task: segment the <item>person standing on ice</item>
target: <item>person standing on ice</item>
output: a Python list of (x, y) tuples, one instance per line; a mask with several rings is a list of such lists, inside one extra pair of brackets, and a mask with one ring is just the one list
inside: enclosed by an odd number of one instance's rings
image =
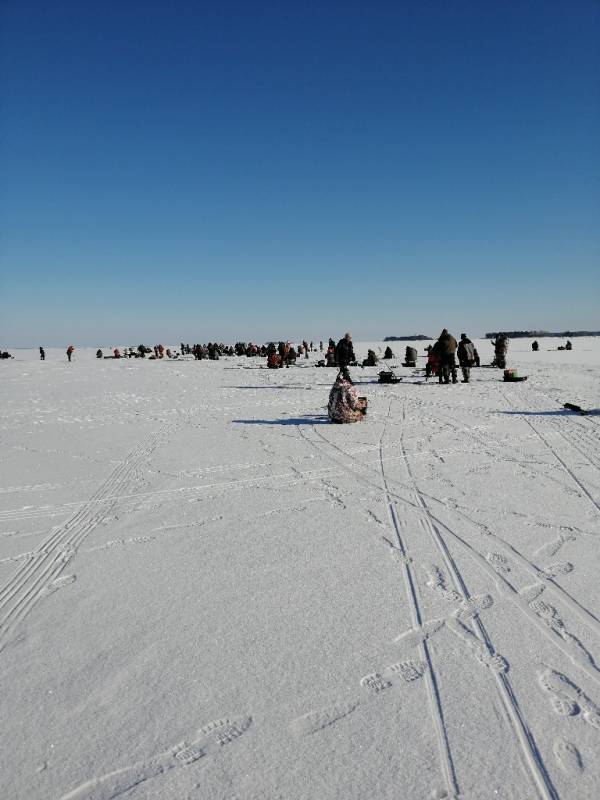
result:
[(351, 380), (347, 368), (352, 362), (356, 362), (356, 359), (353, 348), (352, 338), (350, 333), (346, 332), (343, 338), (339, 340), (338, 344), (335, 348), (335, 361), (340, 370), (345, 370), (348, 380)]
[(457, 346), (456, 339), (444, 328), (432, 350), (439, 358), (439, 369), (438, 373), (439, 379), (439, 383), (444, 383), (448, 384), (450, 381), (450, 374), (452, 374), (452, 382), (457, 384), (457, 375), (455, 357)]
[(40, 356), (40, 360), (45, 360), (45, 352), (44, 348), (40, 346), (39, 349)]
[(460, 341), (458, 345), (457, 352), (459, 363), (463, 376), (463, 382), (470, 382), (470, 370), (475, 362), (475, 349), (471, 340), (467, 337), (465, 333), (461, 333)]
[(495, 357), (492, 365), (502, 369), (506, 368), (506, 358), (508, 346), (508, 337), (503, 333), (499, 333), (495, 340), (491, 341), (494, 348)]
[(71, 362), (72, 355), (74, 351), (74, 349), (73, 345), (69, 345), (66, 351), (66, 354), (69, 362)]

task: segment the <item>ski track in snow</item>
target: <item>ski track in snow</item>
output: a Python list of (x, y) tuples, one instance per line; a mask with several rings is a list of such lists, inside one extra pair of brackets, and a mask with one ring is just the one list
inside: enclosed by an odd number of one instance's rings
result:
[(53, 591), (62, 572), (75, 556), (80, 545), (114, 506), (119, 493), (127, 490), (138, 466), (145, 461), (166, 437), (169, 427), (165, 425), (145, 442), (131, 451), (94, 493), (63, 525), (54, 528), (36, 549), (26, 554), (20, 567), (0, 589), (0, 653), (13, 634), (14, 630), (38, 602)]
[[(519, 705), (506, 674), (508, 664), (503, 657), (494, 653), (493, 647), (480, 619), (476, 617), (475, 622), (478, 633), (474, 633), (459, 621), (452, 622), (448, 627), (467, 644), (478, 660), (490, 667), (498, 683), (498, 687), (512, 722), (513, 728), (536, 787), (541, 796), (547, 798), (559, 797), (551, 779), (528, 724)], [(415, 486), (416, 501), (406, 495), (407, 482), (401, 482), (402, 495), (398, 495), (386, 485), (386, 491), (390, 504), (400, 501), (425, 510), (429, 518), (421, 519), (425, 529), (432, 529), (444, 561), (453, 575), (456, 588), (450, 591), (459, 595), (460, 588), (468, 596), (461, 574), (442, 537), (440, 530), (444, 530), (454, 536), (482, 561), (484, 557), (475, 550), (430, 512), (424, 495), (420, 494)], [(437, 723), (440, 748), (444, 754), (442, 759), (446, 782), (450, 791), (458, 792), (454, 768), (440, 710)], [(313, 428), (313, 434), (348, 460), (342, 463), (336, 455), (335, 460), (364, 482), (371, 483), (363, 474), (359, 477), (359, 471), (363, 472), (366, 465), (354, 466), (352, 455), (332, 443), (317, 429)], [(516, 552), (519, 559), (538, 579), (542, 578), (550, 583), (556, 575), (568, 573), (572, 566), (554, 565), (545, 569), (538, 567)], [(583, 666), (582, 659), (595, 668), (593, 660), (584, 646), (567, 632), (560, 637), (569, 644), (571, 649), (567, 653), (570, 659)], [(581, 606), (557, 585), (552, 584), (574, 611), (596, 627), (597, 621), (587, 608)], [(491, 563), (495, 575), (499, 564), (501, 574), (510, 572), (508, 559), (502, 555), (494, 557), (488, 553), (486, 557)], [(399, 550), (406, 567), (412, 560), (400, 545)], [(505, 591), (508, 586), (514, 595), (517, 591), (505, 580), (501, 588)], [(449, 591), (434, 579), (438, 590)], [(381, 449), (382, 472), (385, 477), (383, 453)], [(404, 459), (410, 472), (406, 451), (403, 450)], [(513, 548), (500, 539), (503, 545), (516, 553)], [(426, 648), (426, 637), (419, 643)], [(576, 656), (573, 652), (573, 647), (581, 652)], [(396, 528), (394, 515), (391, 521)], [(521, 603), (521, 611), (526, 607)], [(535, 609), (527, 609), (535, 614)], [(299, 432), (306, 439), (306, 434)]]

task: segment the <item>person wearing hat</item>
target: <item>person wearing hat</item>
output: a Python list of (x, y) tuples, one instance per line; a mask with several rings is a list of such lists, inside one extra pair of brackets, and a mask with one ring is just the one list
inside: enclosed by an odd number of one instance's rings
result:
[(356, 359), (353, 348), (352, 338), (350, 333), (346, 332), (343, 338), (340, 339), (335, 349), (335, 357), (336, 365), (341, 369), (346, 368), (346, 372), (349, 364), (356, 361)]
[(473, 343), (468, 338), (465, 333), (461, 333), (460, 341), (458, 345), (457, 352), (459, 363), (463, 376), (463, 382), (470, 382), (470, 370), (475, 362), (475, 349)]
[(341, 368), (330, 391), (328, 406), (328, 415), (332, 422), (339, 423), (350, 423), (360, 421), (366, 413), (367, 407), (367, 399), (358, 397), (357, 390), (350, 380), (347, 368)]
[(444, 327), (432, 351), (439, 357), (440, 368), (438, 372), (439, 382), (448, 384), (450, 380), (450, 374), (452, 374), (452, 382), (457, 384), (457, 376), (455, 356), (457, 345), (456, 339)]
[(492, 365), (502, 369), (506, 368), (506, 360), (508, 345), (508, 337), (503, 333), (499, 333), (495, 340), (491, 342), (494, 349), (495, 357)]

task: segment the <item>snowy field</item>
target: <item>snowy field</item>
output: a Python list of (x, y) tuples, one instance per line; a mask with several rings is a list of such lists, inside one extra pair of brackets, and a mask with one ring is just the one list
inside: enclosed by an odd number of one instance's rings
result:
[[(377, 385), (377, 368), (352, 370), (370, 411), (359, 425), (333, 426), (323, 415), (334, 370), (315, 368), (315, 357), (278, 372), (261, 368), (265, 360), (232, 357), (216, 361), (95, 360), (94, 350), (77, 350), (71, 365), (61, 350), (13, 352), (15, 360), (0, 362), (2, 463), (0, 481), (0, 647), (2, 762), (0, 797), (4, 800), (331, 800), (514, 800), (599, 798), (600, 787), (600, 413), (583, 416), (562, 410), (566, 401), (597, 410), (600, 406), (600, 339), (575, 339), (573, 352), (556, 352), (557, 340), (540, 339), (540, 352), (532, 354), (529, 340), (511, 340), (507, 362), (530, 380), (503, 384), (499, 369), (474, 369), (472, 384), (441, 386), (401, 366), (402, 384)], [(475, 342), (485, 364), (493, 358), (490, 342)], [(407, 343), (391, 343), (401, 355)]]

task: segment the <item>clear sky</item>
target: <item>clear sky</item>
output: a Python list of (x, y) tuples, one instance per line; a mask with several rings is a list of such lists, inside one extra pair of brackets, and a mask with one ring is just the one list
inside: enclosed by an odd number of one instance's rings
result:
[(340, 336), (348, 328), (357, 340), (412, 333), (436, 334), (444, 326), (476, 336), (488, 330), (537, 327), (600, 329), (600, 4), (599, 0), (356, 2), (352, 0), (192, 1), (1, 0), (0, 5), (0, 346), (192, 341)]

